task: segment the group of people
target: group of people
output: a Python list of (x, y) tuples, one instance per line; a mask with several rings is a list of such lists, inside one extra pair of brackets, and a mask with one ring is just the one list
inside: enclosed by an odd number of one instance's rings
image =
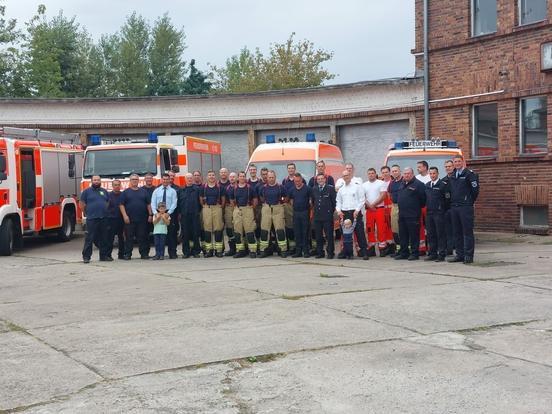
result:
[[(217, 175), (210, 170), (204, 179), (199, 171), (186, 174), (183, 188), (175, 184), (175, 174), (171, 171), (163, 174), (161, 184), (154, 187), (152, 173), (144, 176), (144, 185), (139, 185), (140, 176), (130, 175), (128, 188), (122, 191), (120, 179), (112, 179), (110, 192), (101, 186), (101, 176), (92, 177), (91, 186), (81, 194), (80, 205), (86, 217), (87, 230), (82, 254), (85, 264), (91, 260), (93, 245), (98, 246), (100, 261), (111, 261), (115, 236), (118, 240), (118, 259), (131, 260), (136, 240), (141, 259), (164, 260), (166, 247), (169, 259), (176, 259), (179, 237), (182, 245), (182, 258), (199, 257), (267, 257), (277, 253), (282, 257), (310, 257), (334, 259), (335, 255), (335, 229), (341, 237), (340, 259), (352, 259), (355, 255), (365, 260), (373, 256), (392, 256), (396, 259), (416, 260), (427, 251), (427, 260), (444, 261), (447, 254), (457, 253), (448, 261), (472, 263), (474, 251), (473, 222), (473, 206), (479, 191), (478, 176), (465, 167), (460, 155), (445, 163), (446, 174), (440, 179), (438, 167), (429, 167), (426, 161), (417, 162), (418, 176), (410, 167), (403, 170), (397, 165), (381, 167), (379, 173), (373, 168), (368, 169), (366, 182), (354, 175), (354, 166), (349, 162), (338, 180), (327, 174), (324, 160), (317, 163), (315, 177), (303, 177), (293, 162), (287, 165), (287, 176), (280, 182), (274, 171), (250, 165), (248, 172), (231, 173), (222, 167)], [(150, 232), (154, 237), (155, 255), (150, 257)], [(427, 243), (419, 245), (427, 229)]]

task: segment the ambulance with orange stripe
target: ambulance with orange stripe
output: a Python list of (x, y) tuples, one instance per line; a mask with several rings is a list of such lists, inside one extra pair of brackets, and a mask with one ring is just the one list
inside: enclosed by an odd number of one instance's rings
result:
[(185, 186), (185, 174), (197, 170), (201, 171), (203, 176), (211, 169), (217, 171), (221, 168), (221, 146), (220, 142), (195, 137), (179, 135), (159, 136), (154, 133), (149, 133), (147, 141), (141, 142), (132, 142), (125, 140), (102, 140), (101, 136), (93, 134), (90, 138), (90, 145), (85, 149), (81, 189), (82, 191), (90, 186), (92, 176), (97, 175), (101, 176), (103, 187), (111, 191), (112, 179), (120, 179), (123, 189), (129, 187), (129, 175), (135, 173), (140, 176), (140, 185), (144, 185), (144, 175), (148, 173), (153, 174), (153, 185), (158, 186), (161, 182), (161, 174), (172, 170), (175, 174), (175, 184)]
[(78, 201), (80, 187), (83, 151), (79, 143), (78, 134), (63, 134), (31, 129), (5, 127), (0, 129), (0, 255), (11, 255), (14, 249), (22, 246), (23, 237), (55, 233), (60, 241), (66, 241), (71, 238), (80, 216)]

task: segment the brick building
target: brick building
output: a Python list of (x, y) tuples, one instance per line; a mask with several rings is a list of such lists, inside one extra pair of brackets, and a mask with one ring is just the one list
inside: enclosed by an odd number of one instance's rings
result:
[[(467, 157), (468, 165), (480, 175), (482, 193), (476, 209), (476, 226), (484, 230), (548, 233), (552, 222), (552, 210), (550, 204), (552, 190), (552, 0), (429, 0), (429, 70), (430, 136), (447, 137), (458, 141)], [(419, 73), (423, 71), (423, 0), (416, 0), (416, 66)], [(416, 114), (416, 136), (423, 136), (424, 126), (423, 111)]]

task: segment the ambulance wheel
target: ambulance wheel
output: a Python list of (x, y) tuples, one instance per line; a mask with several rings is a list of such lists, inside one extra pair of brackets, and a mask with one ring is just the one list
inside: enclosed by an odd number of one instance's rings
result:
[(74, 223), (74, 218), (73, 214), (69, 211), (64, 211), (62, 225), (58, 232), (58, 237), (59, 241), (64, 242), (70, 241), (73, 235), (75, 226)]
[(10, 256), (13, 252), (15, 246), (14, 233), (14, 227), (12, 219), (5, 219), (3, 223), (0, 227), (0, 255), (5, 256)]

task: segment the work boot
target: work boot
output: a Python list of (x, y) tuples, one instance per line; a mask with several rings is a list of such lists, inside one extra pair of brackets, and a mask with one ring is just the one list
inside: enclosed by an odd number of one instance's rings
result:
[(288, 255), (287, 251), (281, 251), (277, 254), (282, 258), (286, 258)]
[(369, 247), (366, 254), (362, 256), (375, 257), (376, 255), (376, 253), (375, 246), (370, 246), (372, 247)]
[(467, 256), (464, 259), (464, 264), (472, 264), (473, 262), (473, 257)]
[(247, 256), (247, 252), (244, 250), (242, 250), (238, 252), (233, 255), (234, 258), (243, 258)]
[(430, 255), (425, 258), (424, 257), (424, 261), (434, 261), (439, 257), (436, 255)]
[(249, 255), (249, 257), (253, 259), (257, 258), (257, 254), (254, 252), (250, 252)]
[(463, 258), (456, 256), (447, 260), (448, 263), (462, 263), (464, 262), (464, 258)]
[(220, 252), (216, 252), (215, 255), (218, 258), (223, 258), (224, 256), (224, 254), (221, 250)]
[(228, 242), (229, 246), (229, 251), (225, 252), (224, 255), (225, 256), (234, 256), (236, 253), (236, 245), (235, 241), (230, 241)]
[(213, 257), (214, 253), (214, 251), (212, 250), (208, 250), (210, 251), (207, 251), (204, 255), (205, 258), (209, 258)]

